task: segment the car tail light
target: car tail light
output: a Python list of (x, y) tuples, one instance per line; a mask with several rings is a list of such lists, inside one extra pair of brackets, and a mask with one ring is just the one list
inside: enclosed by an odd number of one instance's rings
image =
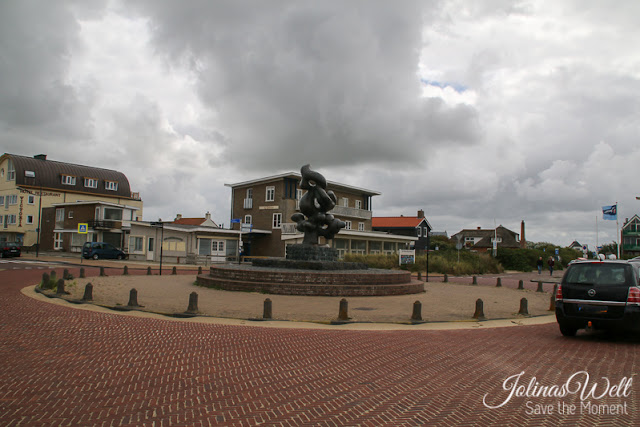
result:
[(640, 305), (640, 288), (636, 287), (630, 287), (628, 293), (627, 304), (638, 305)]
[(560, 285), (558, 285), (555, 296), (555, 300), (557, 301), (561, 301), (563, 300), (562, 291), (562, 286)]

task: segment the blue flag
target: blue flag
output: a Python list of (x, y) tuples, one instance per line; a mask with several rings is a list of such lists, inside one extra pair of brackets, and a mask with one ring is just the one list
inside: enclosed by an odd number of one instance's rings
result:
[(602, 207), (603, 213), (603, 220), (617, 220), (617, 205), (612, 205), (610, 206), (604, 206)]

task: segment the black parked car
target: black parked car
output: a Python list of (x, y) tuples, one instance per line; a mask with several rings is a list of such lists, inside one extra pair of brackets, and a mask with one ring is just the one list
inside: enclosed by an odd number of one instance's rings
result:
[(591, 323), (592, 328), (614, 331), (640, 331), (640, 263), (636, 261), (610, 260), (594, 261), (578, 261), (569, 265), (556, 292), (556, 317), (561, 333), (566, 336), (574, 336), (578, 329), (585, 328)]
[(100, 258), (107, 259), (116, 259), (121, 260), (127, 258), (126, 254), (109, 243), (103, 242), (88, 242), (83, 245), (82, 254), (84, 258), (91, 258), (96, 260)]
[(14, 242), (0, 242), (0, 257), (4, 258), (7, 257), (19, 257), (21, 254), (21, 247), (20, 243)]

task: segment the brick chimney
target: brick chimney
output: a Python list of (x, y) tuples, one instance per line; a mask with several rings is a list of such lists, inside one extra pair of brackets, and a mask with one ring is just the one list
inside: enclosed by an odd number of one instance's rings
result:
[(206, 212), (205, 216), (205, 220), (209, 220), (211, 219), (211, 215), (210, 212)]
[(525, 228), (525, 224), (524, 220), (522, 220), (521, 225), (520, 245), (521, 248), (525, 249), (526, 247)]
[(176, 221), (182, 219), (182, 214), (177, 214), (175, 219)]
[(417, 216), (419, 218), (423, 218), (425, 217), (424, 210), (420, 209), (419, 211), (418, 209)]
[(34, 159), (46, 161), (47, 155), (45, 154), (36, 154), (38, 155), (34, 155)]

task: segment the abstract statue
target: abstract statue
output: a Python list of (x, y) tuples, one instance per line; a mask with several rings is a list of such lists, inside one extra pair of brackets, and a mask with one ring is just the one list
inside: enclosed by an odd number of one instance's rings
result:
[(291, 219), (297, 223), (297, 229), (304, 233), (303, 245), (318, 245), (318, 237), (321, 236), (331, 240), (341, 229), (345, 227), (345, 222), (335, 219), (333, 215), (326, 213), (335, 207), (337, 200), (335, 194), (330, 190), (326, 190), (327, 185), (326, 180), (320, 173), (311, 170), (310, 165), (306, 165), (301, 168), (302, 179), (299, 187), (308, 191), (300, 200), (300, 213), (293, 214)]

